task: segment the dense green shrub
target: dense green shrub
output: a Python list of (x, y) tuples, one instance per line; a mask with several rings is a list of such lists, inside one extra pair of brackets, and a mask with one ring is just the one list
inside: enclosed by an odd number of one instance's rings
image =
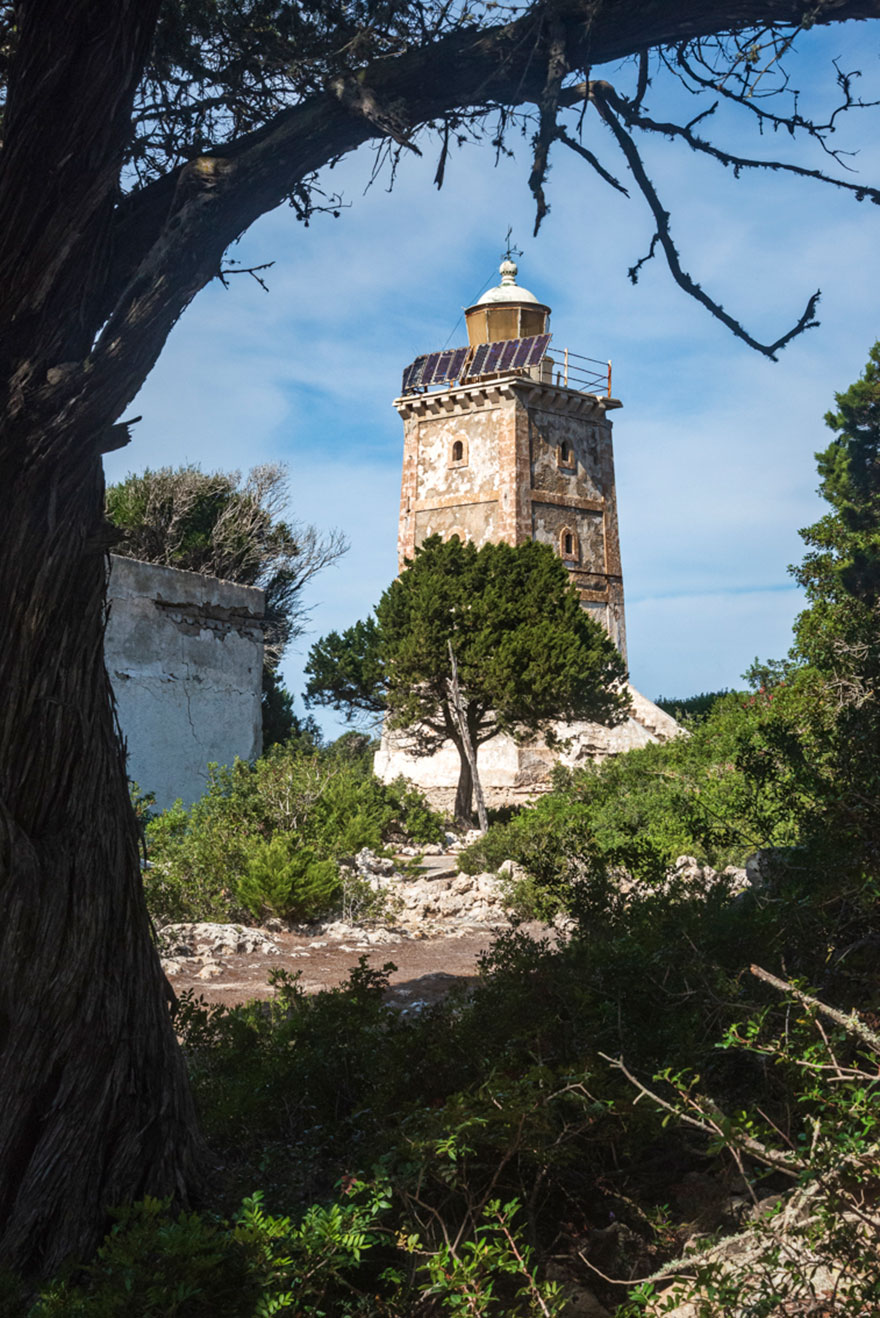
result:
[(393, 839), (411, 839), (417, 843), (439, 841), (443, 835), (443, 819), (429, 808), (420, 794), (401, 780), (386, 786), (371, 773), (371, 748), (344, 738), (342, 745), (322, 751), (304, 751), (295, 746), (277, 745), (253, 765), (237, 760), (232, 767), (211, 766), (207, 793), (187, 811), (179, 802), (146, 825), (149, 865), (144, 879), (148, 903), (156, 920), (256, 918), (268, 913), (286, 919), (309, 919), (331, 910), (341, 893), (338, 865), (364, 847), (380, 848)]
[(657, 706), (678, 720), (688, 717), (692, 719), (702, 717), (709, 713), (715, 703), (720, 697), (729, 694), (729, 687), (715, 692), (705, 692), (685, 698), (681, 698), (658, 696), (654, 702)]
[(307, 920), (321, 915), (331, 906), (341, 888), (338, 869), (332, 860), (320, 858), (312, 847), (302, 847), (290, 834), (276, 833), (270, 838), (258, 838), (252, 840), (244, 874), (239, 878), (235, 895), (253, 917), (259, 918), (266, 915), (301, 920)]
[(394, 1318), (441, 1311), (425, 1304), (433, 1296), (444, 1312), (479, 1318), (553, 1318), (564, 1311), (559, 1285), (538, 1280), (533, 1271), (531, 1248), (522, 1238), (517, 1201), (488, 1200), (471, 1238), (428, 1247), (417, 1232), (397, 1230), (398, 1264), (388, 1267), (388, 1187), (382, 1179), (370, 1184), (346, 1176), (333, 1203), (311, 1205), (297, 1220), (265, 1212), (260, 1193), (247, 1197), (232, 1222), (197, 1213), (171, 1214), (168, 1205), (149, 1198), (120, 1213), (118, 1222), (80, 1281), (53, 1283), (31, 1307), (17, 1308), (15, 1318), (219, 1318), (266, 1318), (277, 1313), (312, 1318)]
[(117, 1223), (80, 1281), (63, 1281), (49, 1287), (29, 1312), (29, 1318), (219, 1318), (267, 1318), (274, 1314), (311, 1316), (389, 1313), (352, 1284), (363, 1258), (379, 1242), (375, 1230), (388, 1203), (382, 1187), (366, 1187), (351, 1180), (337, 1202), (311, 1206), (297, 1220), (264, 1212), (260, 1193), (247, 1197), (231, 1222), (206, 1213), (170, 1213), (168, 1204), (149, 1198), (117, 1213)]

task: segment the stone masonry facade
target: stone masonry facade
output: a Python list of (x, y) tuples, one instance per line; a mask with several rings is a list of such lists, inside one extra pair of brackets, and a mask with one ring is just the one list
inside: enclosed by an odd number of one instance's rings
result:
[(619, 542), (611, 428), (608, 411), (620, 403), (521, 375), (399, 398), (394, 403), (404, 422), (404, 452), (398, 551), (401, 571), (419, 543), (432, 534), (459, 535), (479, 545), (497, 540), (516, 545), (532, 538), (552, 545), (568, 567), (585, 609), (603, 625), (626, 657), (623, 586)]

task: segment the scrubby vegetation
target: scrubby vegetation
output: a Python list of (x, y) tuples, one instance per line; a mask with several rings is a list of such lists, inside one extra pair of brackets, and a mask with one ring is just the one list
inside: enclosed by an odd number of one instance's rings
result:
[(253, 765), (238, 760), (231, 768), (212, 766), (207, 793), (187, 811), (180, 802), (145, 825), (149, 867), (144, 878), (147, 898), (154, 921), (256, 919), (272, 916), (287, 920), (309, 920), (330, 912), (342, 897), (341, 863), (365, 847), (380, 849), (393, 838), (424, 843), (443, 840), (443, 818), (427, 806), (422, 796), (402, 780), (385, 786), (371, 774), (373, 746), (364, 737), (351, 733), (328, 748), (303, 749), (299, 740), (277, 745)]
[(686, 735), (571, 771), (557, 768), (553, 792), (490, 831), (462, 854), (462, 867), (471, 873), (497, 868), (505, 859), (513, 859), (529, 876), (513, 888), (512, 897), (523, 916), (548, 915), (570, 903), (571, 889), (587, 860), (627, 871), (645, 882), (661, 882), (678, 856), (688, 855), (717, 869), (741, 865), (759, 849), (796, 847), (827, 786), (811, 730), (804, 721), (806, 673), (774, 688), (722, 694), (703, 717), (681, 721)]
[[(275, 1003), (230, 1011), (185, 1001), (178, 1015), (207, 1136), (218, 1161), (208, 1212), (180, 1216), (149, 1203), (123, 1215), (89, 1273), (59, 1282), (35, 1314), (244, 1314), (507, 1315), (563, 1314), (575, 1288), (590, 1287), (609, 1307), (648, 1298), (655, 1283), (630, 1289), (624, 1282), (659, 1272), (697, 1234), (701, 1253), (716, 1231), (741, 1226), (754, 1195), (765, 1207), (793, 1186), (821, 1197), (822, 1218), (797, 1225), (829, 1265), (841, 1267), (854, 1297), (825, 1312), (863, 1316), (877, 1297), (870, 1209), (880, 1114), (877, 1047), (803, 1002), (749, 975), (748, 960), (806, 965), (833, 1001), (861, 998), (873, 973), (872, 959), (840, 957), (872, 909), (826, 884), (813, 903), (801, 883), (729, 903), (722, 892), (622, 893), (598, 867), (581, 876), (578, 934), (556, 949), (513, 932), (495, 944), (476, 989), (408, 1020), (382, 1004), (383, 974), (361, 965), (342, 988), (308, 998), (282, 974)], [(762, 1228), (760, 1290), (784, 1298), (809, 1295), (810, 1261), (794, 1257), (789, 1233), (784, 1278), (777, 1277), (778, 1219), (771, 1214)], [(705, 1314), (730, 1314), (732, 1285), (710, 1258), (698, 1279), (707, 1293)], [(630, 1075), (658, 1095), (640, 1103)], [(767, 1304), (752, 1313), (787, 1312)]]
[[(878, 1188), (880, 1105), (877, 949), (880, 944), (880, 719), (877, 665), (880, 648), (880, 348), (863, 380), (843, 397), (830, 421), (838, 436), (819, 462), (832, 512), (804, 535), (811, 550), (799, 573), (809, 595), (788, 660), (754, 667), (751, 691), (724, 694), (678, 739), (560, 779), (540, 804), (492, 827), (467, 858), (474, 868), (517, 859), (522, 909), (567, 912), (572, 932), (554, 945), (512, 929), (486, 956), (476, 988), (408, 1018), (383, 1005), (384, 973), (362, 962), (338, 990), (306, 997), (294, 976), (275, 975), (276, 1000), (230, 1011), (185, 999), (177, 1017), (216, 1170), (201, 1212), (182, 1213), (150, 1201), (121, 1211), (99, 1256), (32, 1299), (10, 1286), (5, 1315), (223, 1315), (532, 1316), (588, 1312), (586, 1290), (622, 1318), (670, 1313), (689, 1299), (689, 1318), (866, 1318), (880, 1311)], [(427, 837), (438, 824), (412, 796), (376, 785), (356, 756), (275, 750), (259, 765), (218, 772), (204, 803), (151, 824), (153, 909), (294, 909), (343, 849), (384, 840), (401, 824)], [(709, 886), (667, 867), (683, 851), (720, 868), (762, 850), (761, 882), (733, 890), (728, 876)], [(735, 1248), (718, 1240), (739, 1231)]]

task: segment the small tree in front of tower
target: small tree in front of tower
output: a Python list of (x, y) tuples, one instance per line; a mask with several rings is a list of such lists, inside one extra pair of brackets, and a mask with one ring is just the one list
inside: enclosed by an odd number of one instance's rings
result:
[(550, 547), (531, 540), (515, 547), (500, 542), (479, 548), (454, 536), (446, 542), (433, 535), (418, 548), (406, 571), (386, 589), (372, 617), (340, 633), (332, 632), (312, 647), (307, 665), (306, 703), (331, 706), (352, 718), (361, 713), (384, 713), (388, 730), (405, 730), (418, 754), (432, 754), (447, 739), (455, 745), (461, 762), (454, 814), (459, 822), (471, 821), (474, 784), (470, 753), (502, 731), (518, 738), (548, 730), (555, 720), (587, 719), (608, 724), (619, 722), (627, 710), (624, 661), (604, 630), (584, 612), (566, 569)]

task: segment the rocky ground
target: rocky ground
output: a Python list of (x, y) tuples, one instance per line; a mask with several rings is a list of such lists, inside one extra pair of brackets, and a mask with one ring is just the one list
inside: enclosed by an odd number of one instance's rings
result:
[[(262, 929), (230, 924), (173, 924), (159, 930), (165, 971), (177, 995), (191, 988), (208, 1002), (230, 1005), (275, 994), (267, 982), (271, 970), (281, 968), (298, 975), (306, 993), (331, 988), (343, 982), (362, 955), (377, 970), (392, 962), (396, 968), (390, 972), (389, 1000), (404, 1010), (417, 1010), (443, 996), (454, 983), (471, 981), (477, 971), (478, 959), (508, 922), (503, 903), (503, 882), (493, 875), (460, 875), (455, 854), (436, 848), (420, 858), (405, 855), (392, 860), (361, 852), (356, 862), (360, 891), (347, 918), (291, 928), (273, 920)], [(536, 936), (549, 931), (537, 925), (528, 928)]]
[[(509, 921), (504, 902), (506, 880), (516, 869), (506, 861), (500, 874), (465, 875), (459, 872), (456, 852), (438, 847), (416, 857), (415, 847), (391, 860), (363, 850), (355, 861), (356, 895), (348, 900), (347, 918), (291, 927), (272, 920), (263, 928), (229, 924), (171, 924), (159, 931), (164, 968), (177, 995), (190, 988), (210, 1003), (234, 1004), (275, 995), (267, 980), (273, 968), (299, 974), (302, 987), (309, 993), (331, 988), (343, 982), (362, 955), (377, 970), (392, 962), (388, 1000), (404, 1010), (417, 1010), (443, 996), (454, 983), (471, 981), (477, 972), (479, 958)], [(709, 887), (721, 878), (745, 886), (758, 879), (742, 870), (720, 876), (688, 857), (680, 857), (669, 881), (682, 878)], [(557, 938), (559, 929), (535, 923), (521, 927), (533, 937)]]

